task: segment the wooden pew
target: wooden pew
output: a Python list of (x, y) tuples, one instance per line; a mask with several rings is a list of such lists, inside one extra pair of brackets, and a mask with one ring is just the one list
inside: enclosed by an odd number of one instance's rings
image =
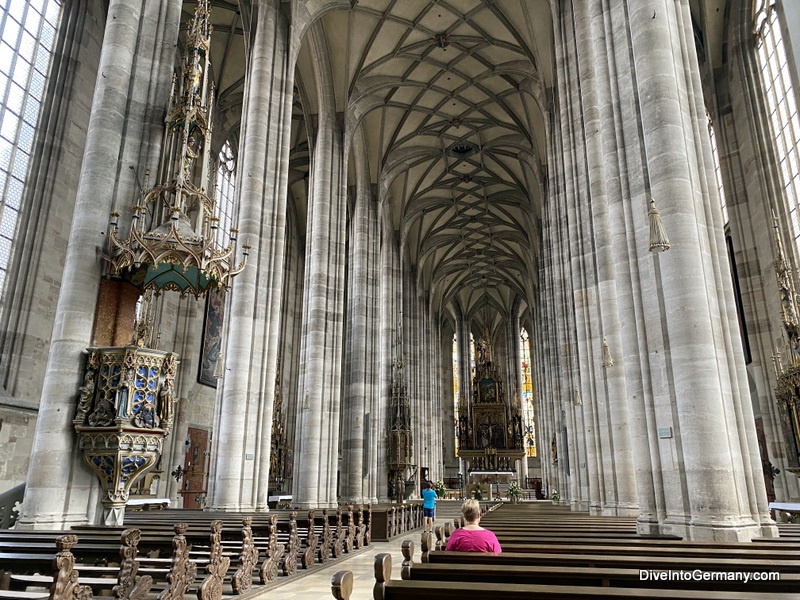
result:
[[(566, 585), (553, 586), (534, 584), (465, 581), (451, 582), (438, 581), (434, 584), (429, 581), (391, 580), (391, 554), (381, 553), (375, 557), (375, 573), (376, 581), (373, 591), (374, 600), (439, 600), (443, 598), (455, 598), (467, 600), (485, 600), (489, 598), (502, 598), (508, 600), (527, 600), (532, 598), (550, 600), (596, 598), (621, 600), (642, 597), (642, 591), (634, 588)], [(655, 588), (647, 590), (647, 597), (676, 600), (714, 599), (719, 600), (775, 600), (775, 595), (771, 593), (748, 592), (714, 592)], [(332, 595), (339, 600), (349, 600), (348, 584), (351, 580), (346, 572), (337, 572), (332, 579)], [(784, 600), (800, 598), (799, 594), (785, 594), (780, 597)]]
[[(642, 577), (641, 570), (636, 568), (614, 568), (572, 567), (561, 565), (509, 565), (503, 566), (489, 562), (477, 564), (473, 562), (457, 563), (413, 563), (414, 545), (411, 540), (405, 540), (402, 546), (403, 560), (400, 577), (407, 580), (496, 582), (553, 585), (581, 585), (614, 587), (658, 588), (688, 589), (714, 591), (739, 591), (744, 585), (742, 581), (676, 579), (666, 582), (657, 577)], [(800, 587), (800, 573), (780, 573), (778, 580), (759, 581), (754, 580), (748, 581), (746, 587), (756, 592), (783, 593), (796, 592)]]

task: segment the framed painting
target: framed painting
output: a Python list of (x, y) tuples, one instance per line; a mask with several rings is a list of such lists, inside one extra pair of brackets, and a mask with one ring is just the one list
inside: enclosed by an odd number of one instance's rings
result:
[(224, 289), (211, 289), (207, 295), (198, 378), (199, 383), (217, 388), (217, 380), (215, 373), (217, 369), (217, 362), (220, 356), (222, 341), (222, 330), (224, 317), (225, 295)]

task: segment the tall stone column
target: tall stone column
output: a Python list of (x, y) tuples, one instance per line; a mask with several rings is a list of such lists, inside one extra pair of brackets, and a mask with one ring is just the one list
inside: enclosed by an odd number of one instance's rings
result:
[(381, 502), (388, 502), (388, 436), (389, 424), (388, 420), (394, 360), (398, 334), (397, 325), (400, 305), (399, 290), (399, 282), (400, 278), (398, 249), (392, 222), (391, 202), (386, 189), (381, 190), (378, 222), (381, 232), (380, 261), (379, 347), (378, 379), (374, 416), (372, 420), (373, 438), (377, 442), (373, 465), (375, 498)]
[(637, 275), (630, 260), (630, 240), (627, 233), (637, 207), (624, 199), (644, 193), (644, 170), (638, 162), (641, 152), (639, 144), (639, 123), (626, 114), (622, 98), (634, 98), (631, 62), (627, 59), (629, 44), (611, 35), (612, 28), (626, 27), (620, 20), (614, 24), (608, 11), (590, 3), (593, 38), (593, 63), (596, 69), (596, 80), (605, 100), (598, 104), (598, 122), (603, 133), (604, 172), (609, 221), (608, 225), (614, 252), (614, 276), (621, 326), (621, 340), (624, 353), (621, 359), (625, 369), (625, 381), (630, 413), (630, 432), (636, 466), (637, 491), (639, 507), (638, 528), (641, 533), (658, 533), (658, 515), (664, 516), (664, 507), (661, 494), (655, 491), (662, 488), (660, 458), (656, 447), (658, 443), (652, 408), (652, 391), (649, 387), (650, 372), (648, 362), (640, 358), (647, 355), (646, 340), (639, 335), (640, 315), (644, 314)]
[[(648, 338), (652, 362), (660, 368), (655, 388), (656, 418), (659, 428), (670, 427), (671, 437), (660, 448), (665, 461), (663, 468), (667, 515), (661, 531), (679, 533), (690, 539), (744, 539), (775, 532), (767, 515), (762, 473), (752, 441), (755, 435), (740, 345), (731, 343), (730, 329), (734, 316), (730, 278), (722, 278), (722, 264), (726, 264), (722, 240), (721, 215), (715, 186), (708, 186), (706, 165), (712, 164), (707, 133), (697, 125), (704, 116), (688, 1), (648, 0), (629, 4), (629, 26), (619, 32), (629, 31), (642, 133), (643, 148), (653, 196), (662, 200), (662, 214), (672, 247), (667, 254), (654, 258), (651, 271), (642, 259), (647, 248), (641, 233), (634, 251), (647, 278), (642, 290), (646, 312), (660, 316), (660, 324), (647, 323), (648, 328), (660, 328), (662, 337)], [(644, 207), (638, 216), (639, 232), (645, 231)], [(654, 360), (656, 351), (664, 358)]]
[[(446, 476), (453, 477), (458, 469), (458, 460), (455, 454), (454, 407), (454, 398), (453, 391), (454, 387), (453, 374), (453, 330), (448, 322), (442, 322), (440, 344), (439, 376), (442, 393), (442, 415), (441, 428), (444, 445), (443, 468)], [(461, 391), (463, 382), (459, 382), (459, 391)]]
[(351, 228), (348, 287), (347, 318), (348, 326), (345, 359), (346, 377), (342, 413), (344, 424), (342, 428), (342, 463), (340, 488), (343, 502), (361, 503), (369, 500), (364, 495), (364, 464), (368, 391), (374, 363), (374, 350), (369, 332), (370, 320), (375, 318), (372, 301), (377, 295), (376, 263), (370, 252), (377, 230), (377, 208), (373, 198), (366, 161), (363, 151), (363, 141), (357, 133), (353, 143), (353, 153), (357, 175), (355, 208), (349, 224)]
[(248, 267), (236, 278), (231, 291), (223, 391), (215, 429), (218, 440), (209, 505), (212, 510), (265, 510), (267, 502), (273, 397), (278, 355), (285, 254), (286, 198), (294, 71), (291, 56), (290, 30), (279, 0), (262, 0), (258, 5), (249, 58), (237, 176), (240, 240), (253, 246)]
[[(83, 464), (83, 458), (75, 449), (76, 436), (71, 423), (75, 413), (75, 397), (80, 379), (84, 349), (90, 346), (95, 307), (103, 265), (95, 249), (104, 247), (110, 212), (116, 204), (127, 204), (135, 191), (135, 182), (129, 166), (140, 167), (140, 146), (148, 142), (152, 132), (143, 130), (143, 124), (150, 116), (153, 105), (166, 106), (181, 5), (180, 0), (159, 0), (151, 2), (128, 0), (111, 0), (95, 89), (73, 219), (54, 325), (22, 510), (17, 528), (62, 528), (84, 522), (94, 507), (89, 507), (89, 491), (96, 478)], [(140, 46), (156, 50), (148, 54), (136, 54)]]
[[(585, 451), (584, 465), (586, 470), (588, 491), (587, 500), (591, 514), (602, 514), (608, 502), (614, 502), (614, 477), (608, 426), (610, 416), (604, 370), (601, 365), (603, 315), (598, 290), (598, 277), (594, 256), (592, 224), (588, 213), (591, 202), (588, 191), (589, 184), (580, 85), (576, 44), (578, 35), (572, 22), (572, 6), (565, 7), (556, 25), (556, 56), (559, 98), (557, 116), (553, 134), (560, 144), (554, 153), (563, 170), (549, 218), (553, 224), (552, 233), (559, 242), (549, 251), (548, 269), (554, 269), (556, 290), (564, 290), (562, 298), (552, 307), (557, 348), (560, 352), (554, 360), (553, 380), (560, 393), (552, 395), (560, 401), (555, 410), (559, 413), (563, 406), (572, 402), (574, 384), (570, 390), (568, 379), (561, 385), (565, 370), (570, 373), (570, 354), (579, 366), (581, 395), (583, 400), (580, 418), (585, 426), (574, 434), (582, 438)], [(549, 437), (542, 442), (548, 445), (552, 442)], [(577, 487), (569, 493), (579, 493)]]
[[(576, 52), (578, 56), (581, 101), (583, 113), (583, 135), (586, 151), (587, 193), (590, 200), (584, 214), (577, 215), (587, 221), (594, 258), (587, 266), (596, 272), (600, 336), (593, 339), (594, 347), (601, 347), (604, 340), (619, 353), (622, 347), (620, 308), (617, 298), (616, 263), (612, 237), (613, 224), (609, 214), (604, 157), (612, 144), (606, 140), (614, 130), (609, 124), (609, 108), (613, 102), (607, 80), (607, 72), (604, 68), (608, 60), (603, 42), (604, 32), (603, 13), (598, 3), (575, 3)], [(612, 366), (597, 368), (596, 362), (592, 365), (599, 374), (597, 382), (599, 395), (604, 398), (603, 425), (604, 469), (609, 480), (604, 491), (603, 514), (626, 515), (638, 515), (637, 494), (629, 421), (629, 407), (626, 395), (625, 362), (618, 359)], [(599, 46), (597, 60), (595, 65), (595, 46)], [(625, 312), (625, 318), (635, 318), (632, 314)], [(590, 14), (589, 7), (594, 7), (596, 15)]]
[(335, 95), (324, 32), (318, 22), (311, 26), (306, 41), (311, 44), (319, 105), (319, 122), (313, 160), (306, 255), (303, 334), (301, 353), (301, 383), (298, 407), (293, 494), (293, 504), (301, 508), (334, 507), (338, 504), (336, 495), (342, 368), (342, 339), (344, 314), (346, 214), (346, 163), (343, 138), (343, 119), (335, 111)]

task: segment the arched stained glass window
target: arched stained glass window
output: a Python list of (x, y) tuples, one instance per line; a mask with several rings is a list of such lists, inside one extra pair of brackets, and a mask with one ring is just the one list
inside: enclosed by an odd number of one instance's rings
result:
[(533, 399), (533, 389), (531, 376), (530, 343), (527, 330), (523, 328), (520, 334), (520, 358), (521, 388), (521, 399), (523, 434), (527, 456), (533, 457), (537, 456), (535, 427), (535, 419)]
[(62, 3), (56, 0), (12, 0), (0, 3), (0, 294), (3, 290), (23, 196), (28, 167), (33, 149), (34, 138), (45, 91)]
[(476, 367), (476, 346), (473, 334), (470, 332), (470, 363), (471, 367), (470, 374), (470, 386), (475, 377)]

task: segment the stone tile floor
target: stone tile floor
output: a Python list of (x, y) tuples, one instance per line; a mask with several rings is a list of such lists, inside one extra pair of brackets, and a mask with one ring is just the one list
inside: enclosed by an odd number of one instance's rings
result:
[(317, 600), (332, 599), (331, 588), (331, 578), (339, 570), (352, 570), (354, 577), (354, 588), (350, 600), (373, 600), (372, 590), (374, 583), (374, 558), (378, 553), (387, 552), (392, 555), (392, 578), (400, 579), (400, 568), (402, 561), (401, 544), (406, 539), (413, 539), (415, 543), (415, 559), (419, 561), (420, 551), (419, 543), (421, 528), (387, 542), (374, 542), (362, 551), (324, 568), (299, 578), (292, 578), (284, 585), (271, 586), (263, 592), (249, 596), (248, 600), (266, 600), (270, 599), (291, 600)]

